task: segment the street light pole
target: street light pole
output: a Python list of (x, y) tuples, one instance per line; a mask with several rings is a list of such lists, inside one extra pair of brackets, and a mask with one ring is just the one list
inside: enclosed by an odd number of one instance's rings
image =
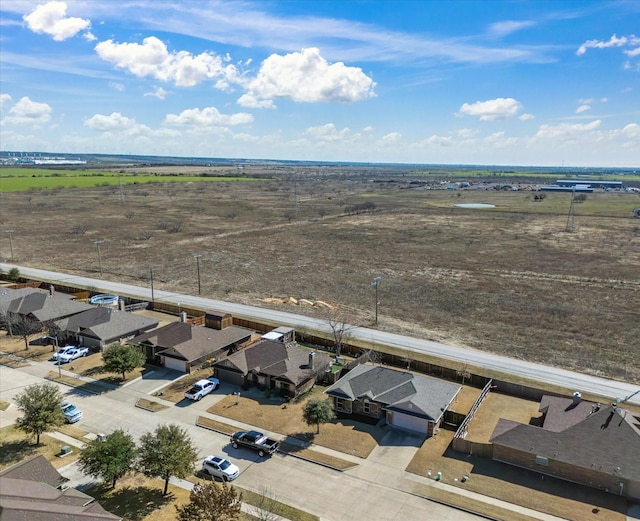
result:
[(153, 273), (153, 269), (151, 266), (150, 271), (151, 291), (152, 309), (154, 308), (154, 288)]
[(194, 259), (195, 257), (197, 267), (197, 271), (198, 289), (198, 294), (201, 295), (201, 287), (200, 270), (199, 259), (203, 256), (200, 254), (193, 254)]
[(377, 327), (378, 323), (378, 304), (379, 306), (378, 292), (379, 284), (382, 279), (382, 276), (378, 276), (373, 279), (371, 286), (375, 288), (375, 324)]
[(56, 360), (58, 367), (59, 374), (59, 378), (61, 378), (61, 368), (59, 346), (57, 336), (48, 336), (46, 337), (54, 341), (54, 344), (56, 348), (56, 352), (57, 356), (56, 355)]
[(103, 276), (102, 258), (101, 255), (100, 244), (104, 242), (104, 240), (93, 240), (94, 244), (96, 244), (97, 248), (99, 263), (100, 275)]
[(9, 234), (10, 247), (11, 257), (11, 261), (13, 264), (14, 260), (14, 256), (12, 240), (12, 236), (15, 231), (16, 230), (10, 229), (12, 230), (5, 230), (5, 232)]

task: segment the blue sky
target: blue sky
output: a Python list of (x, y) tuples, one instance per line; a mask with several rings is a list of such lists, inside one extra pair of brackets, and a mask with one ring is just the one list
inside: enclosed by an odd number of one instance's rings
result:
[(509, 165), (602, 166), (640, 166), (640, 2), (635, 0), (575, 1), (343, 0), (339, 1), (79, 0), (56, 1), (4, 0), (0, 3), (0, 146), (1, 150), (337, 161)]

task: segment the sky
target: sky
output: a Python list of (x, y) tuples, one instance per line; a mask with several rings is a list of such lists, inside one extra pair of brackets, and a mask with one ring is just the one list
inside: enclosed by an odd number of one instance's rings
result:
[(57, 1), (1, 0), (0, 13), (0, 150), (258, 159), (402, 163), (585, 167), (640, 167), (640, 2), (636, 0), (545, 1), (441, 0), (259, 0), (75, 0)]

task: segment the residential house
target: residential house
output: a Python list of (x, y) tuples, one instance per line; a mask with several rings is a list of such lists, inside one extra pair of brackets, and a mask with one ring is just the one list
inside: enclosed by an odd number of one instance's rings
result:
[(92, 305), (76, 301), (72, 299), (67, 295), (34, 292), (17, 298), (11, 301), (7, 309), (9, 315), (13, 314), (38, 321), (44, 323), (51, 321), (59, 320), (82, 312), (94, 308)]
[(129, 312), (121, 311), (108, 307), (93, 307), (92, 308), (72, 316), (54, 322), (57, 329), (59, 337), (64, 338), (80, 345), (101, 349), (107, 345), (114, 343), (121, 343), (158, 326), (158, 320)]
[(273, 390), (287, 397), (295, 397), (310, 389), (316, 382), (317, 377), (326, 371), (331, 362), (331, 357), (324, 353), (311, 351), (301, 348), (294, 342), (282, 342), (262, 339), (254, 344), (236, 352), (218, 362), (214, 366), (217, 375), (221, 380), (246, 387), (254, 385), (260, 388)]
[(640, 501), (640, 416), (634, 414), (617, 404), (604, 405), (581, 400), (579, 393), (575, 393), (573, 399), (548, 396), (542, 398), (539, 409), (542, 415), (535, 425), (519, 423), (504, 419), (499, 419), (490, 440), (493, 444), (493, 459), (540, 473), (625, 496)]
[(325, 392), (333, 401), (335, 411), (339, 416), (372, 423), (382, 420), (389, 425), (418, 432), (428, 437), (436, 433), (447, 410), (455, 399), (461, 387), (455, 384), (434, 378), (416, 375), (412, 373), (380, 366), (366, 365), (358, 365), (328, 388)]
[(160, 365), (183, 372), (188, 372), (210, 363), (248, 344), (257, 337), (253, 331), (245, 328), (230, 326), (220, 330), (190, 324), (182, 322), (174, 322), (156, 329), (139, 335), (128, 342), (143, 347), (148, 361)]
[(118, 521), (122, 518), (107, 511), (91, 497), (73, 488), (66, 488), (66, 478), (62, 477), (46, 458), (40, 455), (0, 471), (0, 518), (4, 521), (88, 521)]

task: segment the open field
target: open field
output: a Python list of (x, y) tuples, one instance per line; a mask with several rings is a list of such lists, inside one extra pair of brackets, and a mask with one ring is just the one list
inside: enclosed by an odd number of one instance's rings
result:
[[(530, 191), (496, 191), (483, 177), (468, 190), (438, 190), (438, 181), (427, 187), (423, 177), (327, 166), (303, 169), (253, 167), (242, 172), (245, 176), (275, 178), (270, 181), (250, 183), (220, 182), (167, 183), (123, 186), (122, 197), (117, 186), (1, 193), (3, 230), (11, 229), (15, 263), (97, 277), (100, 272), (95, 240), (105, 240), (100, 246), (105, 279), (149, 285), (149, 268), (153, 268), (155, 289), (189, 293), (197, 292), (196, 266), (192, 254), (203, 254), (199, 261), (203, 296), (317, 316), (327, 312), (316, 307), (293, 304), (289, 297), (340, 305), (352, 324), (372, 326), (376, 298), (370, 281), (382, 275), (379, 291), (379, 329), (390, 331), (640, 383), (640, 220), (633, 218), (633, 209), (640, 206), (638, 194), (617, 192), (588, 194), (586, 202), (575, 204), (573, 233), (566, 232), (571, 193), (548, 193), (545, 199), (537, 202)], [(2, 234), (0, 248), (2, 260), (11, 261), (9, 235)], [(493, 210), (456, 208), (455, 203), (495, 203)]]

